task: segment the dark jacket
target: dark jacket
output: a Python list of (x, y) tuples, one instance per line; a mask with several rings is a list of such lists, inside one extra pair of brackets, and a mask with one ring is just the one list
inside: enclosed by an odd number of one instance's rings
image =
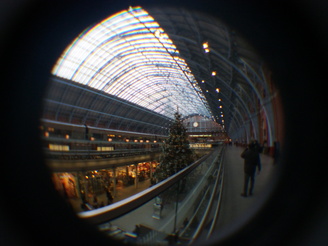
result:
[(256, 170), (256, 167), (258, 167), (258, 170), (261, 171), (261, 165), (259, 153), (257, 149), (251, 148), (247, 148), (241, 155), (242, 158), (244, 158), (244, 172), (249, 175), (254, 175)]

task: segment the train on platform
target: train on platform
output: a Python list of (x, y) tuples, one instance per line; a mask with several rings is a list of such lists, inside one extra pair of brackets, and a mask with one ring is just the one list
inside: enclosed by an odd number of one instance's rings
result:
[(49, 121), (42, 121), (40, 128), (42, 136), (43, 148), (47, 158), (54, 159), (74, 159), (96, 159), (118, 157), (154, 153), (161, 151), (161, 148), (167, 136), (144, 133), (117, 130), (100, 128), (91, 126)]

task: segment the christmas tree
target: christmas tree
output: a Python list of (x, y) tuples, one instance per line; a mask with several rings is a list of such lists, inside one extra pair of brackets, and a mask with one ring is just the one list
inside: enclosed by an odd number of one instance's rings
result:
[(165, 142), (163, 148), (162, 154), (160, 157), (160, 163), (156, 169), (155, 176), (158, 182), (159, 182), (167, 178), (183, 169), (192, 163), (195, 159), (193, 152), (190, 148), (189, 143), (186, 132), (186, 129), (183, 124), (181, 116), (178, 111), (174, 114), (175, 118), (175, 122), (171, 125), (169, 132), (169, 137)]

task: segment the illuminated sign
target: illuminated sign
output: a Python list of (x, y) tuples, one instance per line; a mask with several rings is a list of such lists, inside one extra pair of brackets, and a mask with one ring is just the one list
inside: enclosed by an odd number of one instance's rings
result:
[(69, 151), (69, 146), (67, 145), (49, 144), (49, 149), (53, 151)]
[(212, 148), (212, 144), (202, 143), (197, 143), (193, 144), (190, 144), (190, 148), (196, 149), (199, 148)]
[(200, 135), (189, 135), (189, 137), (212, 137), (212, 135), (210, 135), (208, 134), (209, 135), (204, 134), (206, 135), (202, 134)]

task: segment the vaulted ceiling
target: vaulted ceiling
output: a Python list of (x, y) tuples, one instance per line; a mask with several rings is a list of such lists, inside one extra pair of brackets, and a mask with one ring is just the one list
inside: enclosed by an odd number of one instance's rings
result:
[[(172, 119), (175, 111), (179, 111), (184, 117), (190, 117), (194, 115), (199, 115), (214, 120), (229, 132), (239, 128), (256, 114), (264, 103), (265, 97), (270, 96), (270, 91), (266, 82), (263, 70), (263, 62), (256, 53), (236, 32), (216, 18), (199, 13), (177, 8), (160, 8), (144, 9), (140, 7), (130, 7), (117, 13), (98, 23), (92, 25), (81, 33), (64, 51), (52, 70), (53, 77), (59, 79), (83, 85), (138, 106), (146, 108), (156, 115), (162, 115), (167, 120)], [(143, 119), (147, 121), (152, 121), (148, 110)]]

